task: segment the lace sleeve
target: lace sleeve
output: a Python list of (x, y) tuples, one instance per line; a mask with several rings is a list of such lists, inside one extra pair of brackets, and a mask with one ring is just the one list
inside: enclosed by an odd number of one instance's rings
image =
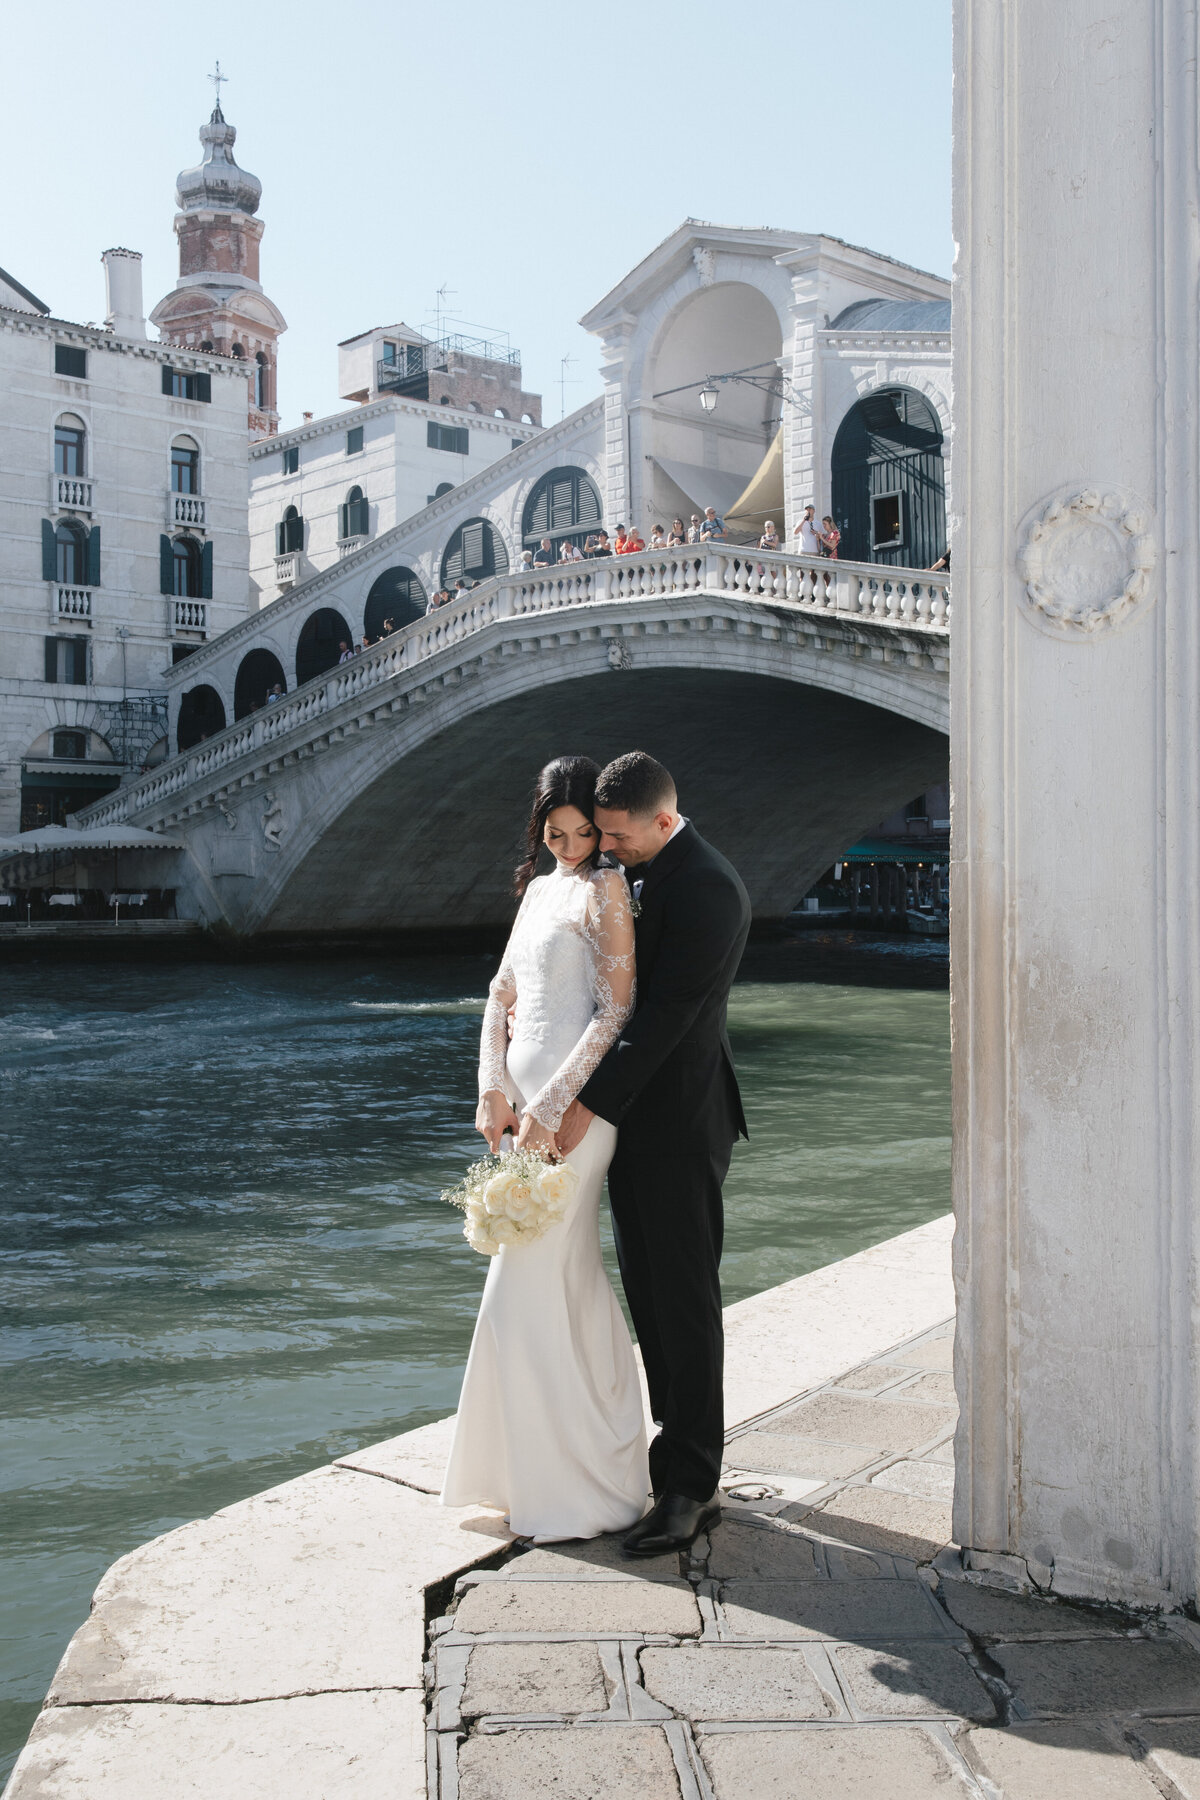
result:
[(515, 1094), (507, 1072), (508, 1028), (508, 1012), (517, 997), (516, 981), (512, 963), (512, 948), (535, 883), (531, 882), (521, 902), (498, 972), (490, 984), (482, 1026), (478, 1075), (478, 1089), (480, 1097), (489, 1091), (501, 1090), (512, 1103)]
[(598, 870), (590, 882), (582, 931), (593, 952), (594, 1012), (585, 1031), (566, 1060), (524, 1109), (548, 1129), (556, 1132), (566, 1110), (613, 1043), (633, 1011), (635, 996), (635, 964), (633, 916), (625, 877), (616, 870)]

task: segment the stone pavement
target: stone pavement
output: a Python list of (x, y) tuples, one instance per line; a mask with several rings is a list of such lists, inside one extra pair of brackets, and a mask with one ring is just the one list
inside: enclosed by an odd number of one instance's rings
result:
[(1156, 1622), (966, 1581), (950, 1540), (951, 1440), (957, 1417), (950, 1372), (952, 1325), (948, 1322), (737, 1430), (729, 1441), (724, 1522), (687, 1557), (627, 1563), (613, 1539), (507, 1551), (499, 1567), (460, 1576), (444, 1614), (431, 1621), (428, 1664), (430, 1796), (443, 1800), (897, 1800), (1200, 1800), (1200, 1629), (1178, 1619)]

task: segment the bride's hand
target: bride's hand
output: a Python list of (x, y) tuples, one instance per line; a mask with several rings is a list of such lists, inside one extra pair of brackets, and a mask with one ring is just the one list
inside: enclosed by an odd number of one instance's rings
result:
[(498, 1152), (500, 1141), (505, 1132), (516, 1133), (520, 1123), (506, 1095), (500, 1090), (490, 1090), (479, 1099), (474, 1127), (484, 1136), (490, 1151), (494, 1154)]
[(541, 1154), (551, 1160), (557, 1160), (558, 1152), (555, 1133), (547, 1128), (531, 1114), (527, 1113), (522, 1120), (519, 1134), (516, 1140), (516, 1148), (520, 1150), (529, 1150)]

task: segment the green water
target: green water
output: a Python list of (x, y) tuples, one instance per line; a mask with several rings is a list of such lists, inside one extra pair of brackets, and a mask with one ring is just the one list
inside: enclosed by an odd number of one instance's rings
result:
[[(0, 1778), (8, 1769), (99, 1576), (116, 1557), (162, 1531), (453, 1408), (486, 1265), (460, 1238), (461, 1218), (436, 1199), (479, 1147), (470, 1129), (480, 1006), (493, 959), (462, 957), (229, 966), (26, 965), (4, 972), (0, 1008), (0, 1154), (3, 1160), (3, 1484), (6, 1512), (0, 1688)], [(949, 1034), (945, 992), (800, 983), (758, 951), (731, 1002), (731, 1029), (752, 1136), (737, 1152), (727, 1187), (726, 1300), (741, 1298), (930, 1219), (948, 1208)]]

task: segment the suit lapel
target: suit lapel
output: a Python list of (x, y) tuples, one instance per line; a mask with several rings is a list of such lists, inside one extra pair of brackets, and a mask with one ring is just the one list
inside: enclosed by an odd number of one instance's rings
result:
[(674, 872), (694, 846), (698, 835), (689, 821), (683, 828), (648, 865), (643, 881), (640, 899), (643, 906), (649, 894)]

